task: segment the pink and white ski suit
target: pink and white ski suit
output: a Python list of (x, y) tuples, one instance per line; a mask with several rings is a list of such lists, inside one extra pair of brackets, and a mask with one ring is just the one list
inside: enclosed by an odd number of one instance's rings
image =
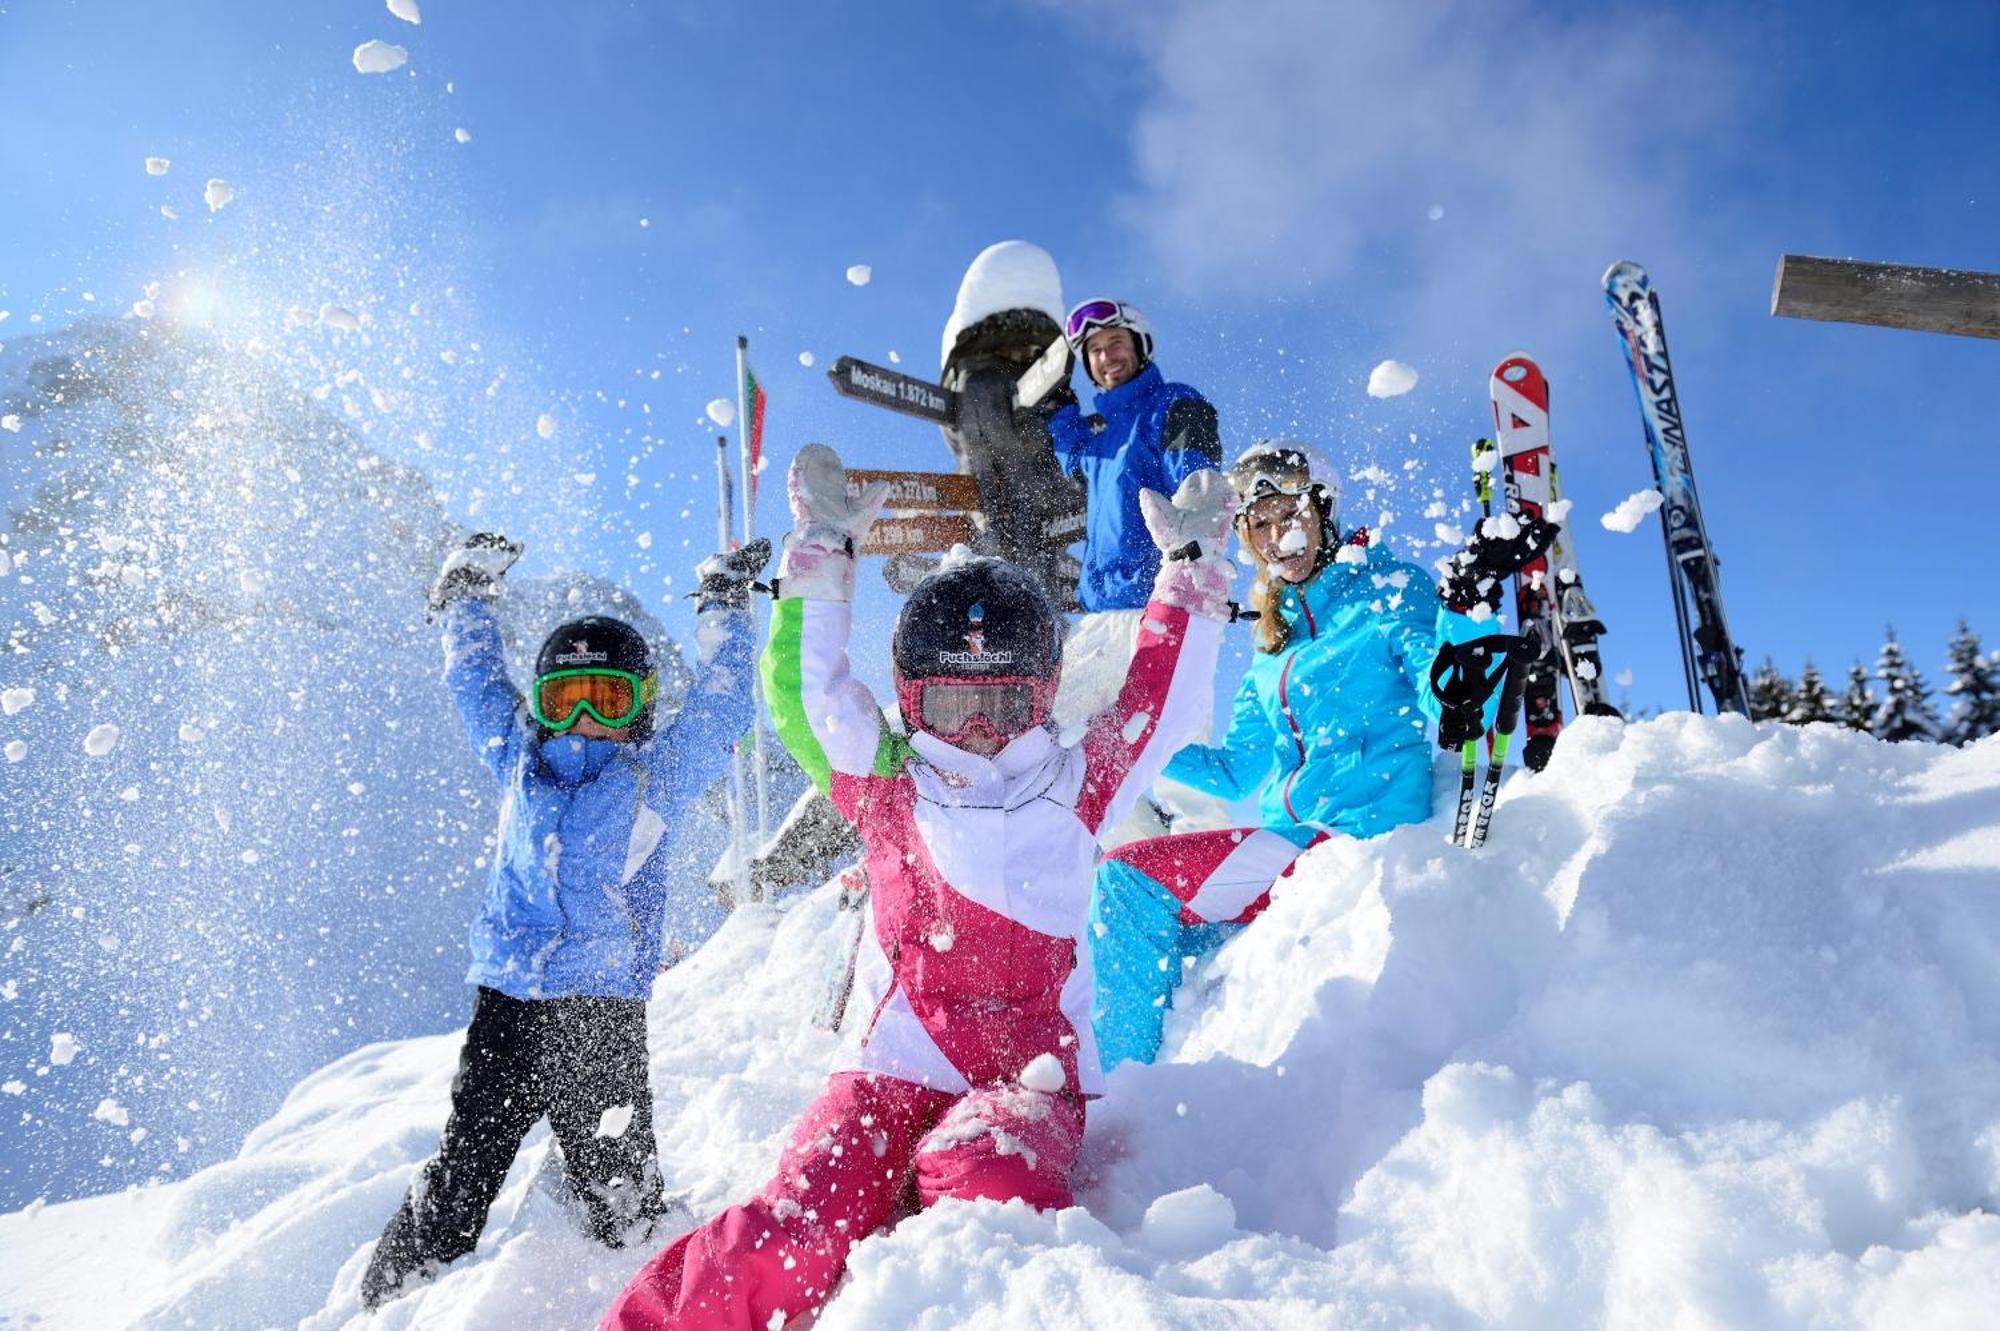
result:
[(990, 760), (921, 733), (895, 734), (845, 658), (852, 612), (845, 600), (779, 599), (763, 664), (766, 696), (780, 737), (862, 836), (874, 926), (864, 934), (855, 987), (859, 1035), (822, 1095), (804, 1114), (772, 1180), (756, 1199), (730, 1209), (661, 1252), (636, 1276), (606, 1316), (604, 1328), (763, 1331), (820, 1304), (840, 1277), (849, 1247), (908, 1208), (946, 1197), (1020, 1199), (1040, 1208), (1071, 1204), (1069, 1176), (1083, 1134), (1085, 1098), (1102, 1084), (1088, 1016), (1092, 987), (1086, 932), (1098, 827), (1122, 815), (1179, 746), (1206, 726), (1222, 624), (1168, 603), (1164, 588), (1145, 608), (1128, 677), (1114, 705), (1096, 718), (1078, 746), (1063, 748), (1044, 727), (1024, 732)]

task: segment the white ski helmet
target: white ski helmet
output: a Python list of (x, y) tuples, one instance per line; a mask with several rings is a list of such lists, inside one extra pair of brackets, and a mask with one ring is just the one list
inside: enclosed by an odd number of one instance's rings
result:
[(1154, 341), (1149, 322), (1139, 310), (1130, 304), (1105, 298), (1093, 298), (1076, 305), (1065, 319), (1064, 334), (1073, 354), (1081, 361), (1084, 357), (1085, 342), (1092, 333), (1105, 328), (1124, 328), (1132, 333), (1141, 369), (1153, 359)]

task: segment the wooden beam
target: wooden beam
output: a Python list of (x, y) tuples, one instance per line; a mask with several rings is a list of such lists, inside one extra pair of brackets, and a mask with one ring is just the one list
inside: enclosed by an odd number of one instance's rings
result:
[(1772, 294), (1771, 313), (1777, 316), (1852, 323), (1989, 338), (2000, 338), (2000, 273), (1915, 267), (1904, 265), (1787, 255), (1780, 258)]

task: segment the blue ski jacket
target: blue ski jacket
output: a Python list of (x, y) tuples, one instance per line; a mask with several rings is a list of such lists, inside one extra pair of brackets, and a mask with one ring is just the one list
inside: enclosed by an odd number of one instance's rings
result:
[(675, 834), (696, 799), (727, 770), (732, 745), (752, 723), (753, 618), (745, 611), (707, 611), (700, 616), (700, 654), (694, 682), (678, 715), (644, 744), (544, 734), (506, 674), (497, 619), (489, 601), (462, 596), (443, 611), (446, 680), (473, 748), (504, 789), (493, 867), (483, 908), (471, 927), (468, 981), (522, 999), (586, 996), (648, 999), (664, 946), (691, 952), (719, 927), (726, 910), (702, 881), (678, 887), (667, 878)]
[(1065, 474), (1082, 477), (1086, 485), (1086, 531), (1077, 601), (1084, 612), (1143, 608), (1149, 598), (1161, 555), (1145, 527), (1138, 500), (1141, 488), (1150, 488), (1170, 497), (1187, 474), (1220, 466), (1220, 446), (1214, 409), (1194, 387), (1165, 381), (1156, 364), (1149, 363), (1137, 376), (1115, 388), (1098, 392), (1094, 405), (1104, 424), (1099, 429), (1072, 404), (1053, 413), (1048, 425), (1058, 461)]
[(1283, 586), (1276, 610), (1292, 628), (1286, 646), (1276, 653), (1257, 652), (1234, 700), (1230, 725), (1222, 744), (1185, 746), (1166, 766), (1165, 776), (1226, 799), (1243, 799), (1259, 789), (1263, 824), (1276, 828), (1307, 827), (1365, 837), (1430, 817), (1433, 744), (1426, 727), (1439, 714), (1428, 681), (1440, 639), (1460, 642), (1492, 632), (1442, 605), (1432, 581), (1422, 570), (1373, 545), (1361, 563), (1330, 563), (1305, 584)]

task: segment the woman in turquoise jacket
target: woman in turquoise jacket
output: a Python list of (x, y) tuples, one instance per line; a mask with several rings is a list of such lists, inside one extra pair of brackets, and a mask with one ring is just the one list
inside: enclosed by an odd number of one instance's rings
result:
[(1221, 745), (1188, 745), (1168, 763), (1165, 776), (1228, 800), (1259, 794), (1261, 827), (1155, 837), (1119, 848), (1100, 864), (1093, 903), (1094, 1028), (1105, 1069), (1123, 1060), (1152, 1061), (1185, 957), (1209, 951), (1264, 908), (1271, 887), (1306, 848), (1334, 833), (1366, 838), (1430, 816), (1432, 758), (1425, 723), (1438, 715), (1428, 682), (1441, 634), (1454, 641), (1482, 635), (1478, 625), (1442, 605), (1431, 577), (1356, 531), (1343, 536), (1337, 522), (1337, 480), (1299, 445), (1267, 440), (1239, 457), (1229, 476), (1242, 501), (1237, 534), (1259, 569), (1250, 596), (1258, 612), (1256, 654), (1234, 702), (1229, 730)]

